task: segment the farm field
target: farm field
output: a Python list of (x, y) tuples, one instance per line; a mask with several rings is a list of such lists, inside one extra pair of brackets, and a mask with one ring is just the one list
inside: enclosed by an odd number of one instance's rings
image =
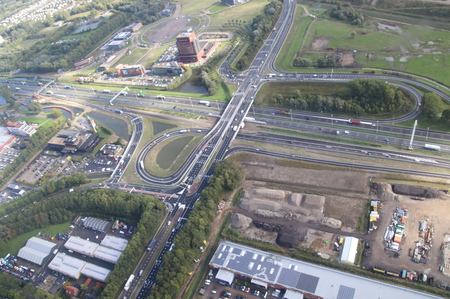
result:
[[(417, 25), (411, 25), (392, 21), (366, 17), (366, 21), (360, 27), (329, 18), (325, 13), (310, 23), (308, 30), (304, 20), (310, 20), (310, 17), (298, 19), (290, 35), (298, 39), (303, 39), (303, 47), (298, 40), (287, 46), (295, 48), (283, 49), (283, 53), (293, 53), (297, 52), (296, 57), (301, 57), (311, 59), (316, 67), (316, 60), (320, 57), (334, 55), (340, 59), (342, 65), (347, 67), (391, 69), (415, 74), (433, 79), (446, 85), (450, 85), (450, 70), (446, 64), (450, 56), (450, 32)], [(299, 71), (300, 68), (291, 67), (293, 56), (289, 57), (279, 58), (277, 65), (289, 71)], [(314, 7), (309, 7), (308, 11), (312, 11)]]

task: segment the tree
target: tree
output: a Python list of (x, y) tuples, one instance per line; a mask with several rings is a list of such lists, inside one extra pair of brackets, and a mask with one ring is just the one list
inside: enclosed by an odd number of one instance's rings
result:
[(425, 93), (422, 99), (422, 113), (423, 113), (429, 118), (433, 118), (437, 117), (440, 113), (442, 113), (444, 107), (443, 105), (442, 98), (439, 96), (433, 93)]
[(53, 108), (51, 111), (51, 116), (55, 118), (58, 118), (62, 116), (62, 112), (58, 109), (57, 108)]
[(442, 116), (441, 117), (445, 120), (449, 121), (450, 119), (450, 109), (447, 109), (442, 112)]

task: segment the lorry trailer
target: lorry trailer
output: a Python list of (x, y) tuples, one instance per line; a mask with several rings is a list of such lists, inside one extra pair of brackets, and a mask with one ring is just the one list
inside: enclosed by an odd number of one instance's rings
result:
[(429, 144), (425, 144), (424, 147), (426, 149), (434, 150), (436, 151), (440, 151), (441, 147), (436, 145)]

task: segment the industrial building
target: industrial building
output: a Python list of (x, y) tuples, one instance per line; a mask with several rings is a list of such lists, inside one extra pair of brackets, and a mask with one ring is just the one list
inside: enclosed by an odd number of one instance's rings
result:
[(11, 145), (16, 139), (16, 137), (10, 134), (10, 131), (5, 127), (0, 127), (0, 151), (4, 150), (7, 146)]
[(223, 5), (231, 6), (244, 3), (246, 1), (242, 0), (222, 0), (219, 2)]
[(362, 298), (369, 299), (380, 299), (403, 298), (414, 299), (435, 298), (439, 297), (398, 286), (366, 278), (324, 267), (300, 261), (227, 241), (221, 241), (209, 264), (211, 268), (219, 269), (215, 280), (224, 285), (230, 285), (233, 281), (235, 276), (248, 281), (260, 288), (264, 289), (270, 286), (287, 289), (288, 298), (303, 298), (303, 296), (313, 296), (317, 298), (354, 299)]
[(145, 74), (146, 72), (146, 70), (144, 66), (139, 64), (140, 65), (128, 65), (124, 64), (126, 65), (121, 65), (117, 66), (117, 73), (119, 77), (137, 76), (141, 76)]
[(92, 56), (88, 56), (90, 57), (86, 57), (76, 62), (74, 62), (74, 67), (80, 67), (85, 65), (93, 61), (94, 59), (94, 57)]
[(122, 253), (122, 252), (117, 250), (102, 246), (100, 246), (95, 250), (94, 254), (94, 257), (111, 263), (116, 264), (120, 257)]
[(352, 237), (345, 237), (343, 246), (342, 248), (340, 261), (345, 264), (354, 265), (357, 253), (358, 247), (359, 239)]
[(25, 121), (19, 121), (15, 123), (9, 122), (6, 125), (9, 131), (10, 132), (15, 135), (20, 136), (26, 136), (28, 137), (32, 135), (36, 132), (36, 129), (35, 128), (28, 125), (27, 124)]
[(25, 246), (20, 249), (17, 256), (21, 258), (41, 266), (46, 263), (53, 251), (57, 248), (57, 244), (35, 237), (31, 237), (27, 242)]
[(85, 266), (86, 262), (81, 260), (62, 253), (57, 253), (53, 260), (49, 263), (48, 268), (55, 271), (73, 278), (77, 279), (80, 277), (82, 268)]
[(126, 27), (123, 31), (126, 32), (137, 32), (141, 27), (142, 29), (142, 23), (134, 23)]
[(128, 240), (110, 235), (106, 235), (102, 241), (101, 241), (100, 245), (120, 251), (124, 251), (126, 247), (128, 244)]
[(109, 275), (111, 271), (105, 268), (95, 265), (91, 263), (86, 263), (82, 270), (81, 269), (81, 274), (85, 275), (87, 277), (103, 282), (105, 282)]
[[(87, 134), (81, 135), (76, 131), (70, 131), (64, 130), (59, 134), (50, 139), (48, 143), (48, 148), (52, 150), (58, 151), (62, 153), (74, 153), (78, 151), (81, 152), (88, 152), (92, 151), (95, 146), (100, 142), (100, 137), (96, 134)], [(73, 132), (72, 136), (69, 132)]]
[(131, 32), (123, 31), (124, 32), (120, 32), (114, 36), (113, 40), (117, 41), (118, 40), (122, 41), (125, 40), (129, 39), (131, 36)]
[(102, 233), (107, 230), (107, 229), (110, 224), (109, 222), (101, 219), (91, 217), (87, 217), (87, 218), (82, 219), (84, 227), (90, 229), (101, 232)]
[(189, 32), (184, 32), (179, 34), (176, 38), (176, 44), (179, 52), (178, 59), (181, 62), (197, 62), (201, 58), (203, 54), (203, 50), (198, 40), (194, 31)]
[(56, 271), (60, 273), (76, 279), (80, 278), (81, 275), (103, 282), (105, 282), (111, 271), (107, 269), (84, 261), (70, 256), (63, 253), (58, 253), (54, 258), (49, 264), (49, 269)]
[(125, 46), (125, 41), (121, 40), (114, 40), (108, 43), (107, 50), (110, 51), (115, 51)]
[(161, 62), (153, 64), (152, 69), (152, 74), (159, 75), (159, 74), (166, 75), (178, 75), (183, 74), (184, 70), (181, 64), (175, 61), (171, 61), (173, 62)]
[(87, 256), (94, 257), (94, 253), (97, 249), (99, 246), (99, 244), (74, 236), (70, 236), (69, 238), (63, 246), (69, 250), (72, 250)]

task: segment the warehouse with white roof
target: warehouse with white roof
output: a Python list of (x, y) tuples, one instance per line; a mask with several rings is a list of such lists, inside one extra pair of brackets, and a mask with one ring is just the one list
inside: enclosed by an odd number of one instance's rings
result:
[(82, 268), (85, 266), (86, 262), (82, 260), (66, 255), (62, 253), (58, 253), (49, 264), (48, 268), (55, 271), (68, 276), (74, 278), (78, 279), (80, 277)]
[(80, 238), (79, 237), (71, 236), (69, 238), (64, 245), (64, 247), (68, 249), (88, 256), (93, 257), (94, 255), (95, 249), (96, 251), (99, 245), (99, 244)]
[(341, 251), (341, 263), (352, 265), (356, 264), (355, 263), (358, 247), (359, 239), (358, 239), (354, 237), (345, 237), (343, 247)]
[(111, 263), (116, 264), (122, 253), (121, 251), (116, 250), (102, 246), (99, 246), (95, 252), (94, 253), (94, 257)]
[(84, 261), (70, 256), (63, 253), (58, 253), (52, 261), (48, 265), (49, 269), (53, 270), (60, 273), (76, 279), (80, 278), (81, 275), (103, 282), (105, 282), (111, 271), (107, 269)]
[[(383, 299), (400, 298), (417, 299), (442, 298), (433, 295), (367, 278), (296, 260), (227, 241), (221, 241), (209, 264), (211, 268), (221, 269), (238, 275), (265, 282), (269, 285), (293, 291), (288, 293), (290, 298), (302, 298), (301, 294), (310, 294), (320, 298), (351, 299)], [(227, 283), (216, 278), (219, 283)]]
[(17, 256), (21, 258), (41, 266), (46, 263), (54, 249), (56, 249), (57, 245), (53, 243), (36, 237), (32, 237), (27, 241), (26, 246), (22, 247), (19, 251)]
[(82, 270), (81, 269), (81, 274), (82, 274), (93, 279), (103, 282), (105, 282), (109, 275), (111, 271), (105, 268), (95, 265), (91, 263), (86, 263)]
[(107, 247), (120, 251), (124, 251), (128, 243), (128, 240), (110, 235), (106, 235), (99, 245)]

